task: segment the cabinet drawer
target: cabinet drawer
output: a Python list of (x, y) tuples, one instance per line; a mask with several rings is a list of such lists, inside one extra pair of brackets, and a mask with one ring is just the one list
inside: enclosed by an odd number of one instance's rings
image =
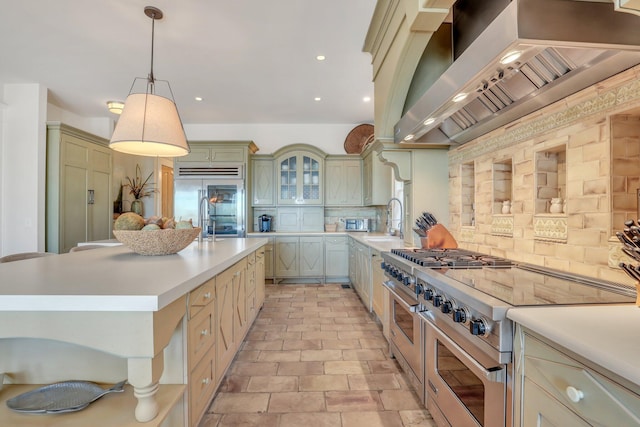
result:
[(207, 305), (213, 301), (215, 293), (215, 277), (206, 282), (202, 285), (194, 290), (189, 294), (189, 317), (192, 318), (201, 310)]
[(190, 320), (188, 324), (188, 344), (189, 366), (191, 367), (201, 359), (215, 341), (214, 328), (213, 305), (209, 305)]
[(247, 256), (247, 262), (250, 266), (251, 265), (255, 264), (256, 260), (256, 253), (254, 252)]
[(213, 395), (216, 385), (214, 379), (215, 366), (214, 365), (215, 348), (212, 347), (202, 361), (198, 364), (189, 377), (189, 396), (190, 418), (193, 427), (198, 422), (206, 409)]
[(524, 371), (525, 379), (529, 379), (534, 382), (556, 399), (586, 420), (591, 424), (598, 425), (640, 425), (640, 396), (634, 393), (570, 357), (533, 337), (525, 334), (525, 366)]
[(325, 242), (326, 244), (339, 245), (345, 245), (345, 247), (348, 243), (348, 236), (325, 236)]

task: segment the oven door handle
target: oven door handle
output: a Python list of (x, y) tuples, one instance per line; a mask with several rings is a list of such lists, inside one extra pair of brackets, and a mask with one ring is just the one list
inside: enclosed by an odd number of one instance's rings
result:
[(479, 377), (485, 379), (490, 382), (502, 383), (505, 379), (505, 371), (504, 367), (497, 366), (492, 368), (486, 368), (469, 355), (457, 344), (450, 338), (443, 333), (434, 324), (429, 324), (429, 328), (436, 334), (438, 339), (444, 342), (448, 349), (458, 358), (462, 360), (465, 365)]
[(390, 281), (386, 281), (382, 284), (392, 293), (396, 300), (402, 302), (406, 309), (413, 313), (418, 312), (419, 308), (419, 304), (416, 302), (407, 300), (407, 297), (402, 295), (395, 290), (395, 285)]

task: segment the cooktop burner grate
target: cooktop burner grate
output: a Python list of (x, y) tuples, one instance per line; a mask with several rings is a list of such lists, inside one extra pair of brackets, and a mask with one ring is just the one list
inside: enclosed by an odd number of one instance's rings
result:
[(494, 267), (509, 267), (513, 266), (513, 262), (507, 259), (460, 249), (393, 249), (392, 253), (408, 260), (420, 266), (431, 268), (441, 268), (445, 267), (452, 268), (471, 268)]

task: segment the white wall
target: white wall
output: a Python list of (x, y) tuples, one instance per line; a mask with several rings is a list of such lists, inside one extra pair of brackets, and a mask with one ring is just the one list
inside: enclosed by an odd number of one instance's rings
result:
[(2, 147), (0, 178), (0, 196), (2, 207), (0, 220), (1, 254), (32, 251), (45, 251), (45, 186), (46, 164), (46, 124), (45, 126), (47, 89), (39, 84), (4, 84), (4, 102), (7, 106), (3, 110), (2, 138), (0, 142)]

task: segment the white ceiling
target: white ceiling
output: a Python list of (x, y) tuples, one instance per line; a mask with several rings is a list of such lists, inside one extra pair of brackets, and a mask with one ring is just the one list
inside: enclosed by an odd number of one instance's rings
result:
[[(373, 123), (373, 101), (363, 102), (365, 96), (373, 97), (371, 57), (362, 48), (376, 0), (24, 0), (0, 0), (0, 83), (40, 83), (49, 89), (49, 102), (84, 117), (115, 117), (106, 111), (106, 100), (125, 100), (135, 77), (146, 77), (150, 67), (151, 21), (142, 11), (148, 4), (160, 8), (166, 16), (155, 24), (155, 78), (170, 81), (183, 122), (190, 123)], [(328, 58), (322, 63), (314, 58), (320, 53)], [(195, 101), (196, 95), (205, 98), (202, 102)]]

